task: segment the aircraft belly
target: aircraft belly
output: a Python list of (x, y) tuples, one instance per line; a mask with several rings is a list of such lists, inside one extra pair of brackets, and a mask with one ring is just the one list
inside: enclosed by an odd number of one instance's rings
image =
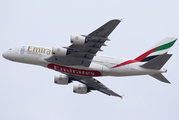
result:
[(64, 73), (69, 74), (73, 74), (83, 76), (93, 77), (104, 76), (110, 75), (110, 69), (102, 65), (94, 63), (90, 63), (92, 64), (88, 67), (78, 66), (69, 66), (59, 65), (51, 63), (47, 65), (47, 68), (51, 69)]
[(89, 67), (89, 69), (94, 70), (100, 71), (102, 74), (102, 76), (106, 76), (110, 74), (110, 69), (103, 65), (92, 62)]
[(127, 76), (140, 75), (153, 74), (158, 73), (162, 73), (162, 71), (160, 70), (147, 69), (139, 67), (140, 66), (136, 67), (138, 66), (134, 67), (130, 67), (122, 66), (122, 67), (111, 69), (111, 73), (110, 76)]
[(73, 74), (83, 76), (93, 77), (102, 76), (102, 73), (100, 71), (89, 69), (82, 69), (75, 67), (77, 68), (73, 67), (69, 67), (55, 64), (51, 63), (46, 66), (50, 69), (51, 69), (64, 73), (69, 74)]

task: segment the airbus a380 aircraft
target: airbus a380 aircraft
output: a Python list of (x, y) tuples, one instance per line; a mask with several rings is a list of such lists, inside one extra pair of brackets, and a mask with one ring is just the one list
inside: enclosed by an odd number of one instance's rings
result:
[(162, 74), (168, 71), (162, 67), (168, 60), (172, 55), (167, 53), (174, 43), (176, 42), (177, 38), (168, 37), (164, 39), (146, 52), (139, 56), (134, 59), (121, 59), (121, 58), (96, 55), (97, 51), (102, 51), (100, 47), (105, 46), (105, 41), (109, 41), (108, 37), (110, 34), (121, 21), (116, 19), (108, 22), (93, 32), (88, 35), (71, 35), (71, 41), (72, 45), (65, 47), (52, 47), (32, 46), (30, 45), (14, 47), (3, 53), (2, 56), (7, 59), (12, 61), (25, 63), (30, 64), (38, 65), (64, 73), (58, 76), (55, 76), (54, 80), (56, 84), (61, 84), (66, 85), (73, 81), (77, 81), (81, 83), (77, 85), (74, 85), (73, 89), (74, 93), (85, 94), (93, 90), (97, 90), (105, 94), (119, 97), (123, 98), (122, 97), (108, 88), (100, 82), (92, 77), (109, 76), (122, 76), (145, 75), (149, 75), (161, 81), (166, 83), (170, 83)]

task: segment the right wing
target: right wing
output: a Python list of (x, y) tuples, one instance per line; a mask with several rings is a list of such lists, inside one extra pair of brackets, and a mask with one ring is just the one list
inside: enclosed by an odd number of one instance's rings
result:
[(107, 46), (104, 44), (106, 40), (110, 40), (108, 38), (109, 35), (116, 27), (121, 21), (122, 20), (115, 19), (113, 20), (112, 20), (103, 25), (93, 32), (86, 36), (85, 36), (88, 41), (86, 44), (81, 45), (73, 44), (66, 48), (71, 51), (70, 54), (64, 57), (56, 56), (52, 56), (49, 58), (44, 59), (47, 60), (49, 62), (62, 65), (71, 66), (77, 65), (82, 66), (89, 67), (90, 64), (93, 58), (96, 54), (98, 51), (102, 51), (101, 48), (103, 46)]
[(91, 77), (78, 76), (70, 74), (68, 74), (69, 78), (72, 78), (70, 79), (75, 80), (84, 84), (91, 90), (97, 90), (101, 92), (110, 96), (112, 96), (110, 95), (118, 97), (122, 98), (123, 97), (119, 95), (111, 90), (99, 81)]

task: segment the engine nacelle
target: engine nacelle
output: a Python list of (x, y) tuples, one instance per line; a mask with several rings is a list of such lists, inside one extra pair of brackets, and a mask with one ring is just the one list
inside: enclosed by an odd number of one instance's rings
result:
[(69, 51), (65, 48), (61, 47), (52, 47), (52, 54), (56, 56), (66, 56), (68, 52)]
[(83, 94), (87, 94), (89, 91), (87, 86), (83, 84), (81, 84), (75, 85), (74, 83), (73, 90), (74, 93)]
[(69, 76), (63, 75), (59, 75), (61, 76), (55, 76), (54, 79), (54, 83), (64, 85), (68, 85), (66, 84), (70, 83), (70, 81), (68, 77)]
[(71, 43), (74, 44), (81, 45), (87, 43), (88, 41), (86, 38), (86, 37), (78, 35), (71, 35)]

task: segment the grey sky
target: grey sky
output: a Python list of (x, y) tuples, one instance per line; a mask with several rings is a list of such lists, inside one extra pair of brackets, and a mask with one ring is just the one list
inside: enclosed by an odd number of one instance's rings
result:
[[(0, 119), (3, 120), (55, 120), (77, 120), (106, 119), (117, 120), (121, 119), (126, 120), (175, 120), (179, 119), (179, 81), (178, 77), (179, 55), (179, 44), (177, 41), (168, 53), (174, 54), (164, 67), (169, 70), (165, 75), (172, 84), (167, 84), (160, 82), (149, 76), (121, 77), (99, 77), (97, 79), (110, 88), (121, 95), (125, 94), (123, 101), (116, 97), (110, 97), (101, 93), (96, 91), (83, 95), (76, 94), (72, 92), (73, 84), (65, 85), (58, 85), (54, 84), (53, 76), (61, 73), (59, 73), (39, 66), (17, 63), (6, 60), (1, 56), (0, 59), (1, 64), (0, 77)], [(179, 3), (175, 0), (133, 0), (129, 1), (115, 0), (106, 1), (102, 0), (95, 0), (87, 1), (77, 0), (73, 1), (61, 0), (18, 0), (14, 1), (10, 0), (0, 0), (0, 49), (1, 53), (7, 50), (11, 47), (22, 45), (36, 45), (52, 47), (53, 46), (66, 46), (70, 45), (70, 34), (88, 34), (108, 21), (116, 18), (120, 19), (125, 18), (118, 26), (109, 37), (111, 41), (105, 43), (109, 46), (101, 48), (105, 51), (97, 54), (99, 54), (133, 59), (147, 50), (165, 37), (179, 37)]]

